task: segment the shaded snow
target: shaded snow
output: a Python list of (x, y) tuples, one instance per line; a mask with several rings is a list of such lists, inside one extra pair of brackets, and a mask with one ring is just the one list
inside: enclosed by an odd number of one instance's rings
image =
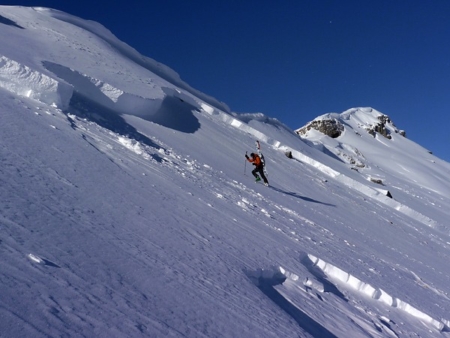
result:
[[(227, 106), (183, 83), (173, 70), (141, 55), (118, 40), (101, 25), (50, 9), (1, 6), (0, 83), (0, 272), (0, 334), (17, 337), (78, 336), (121, 337), (450, 337), (450, 273), (448, 268), (450, 245), (448, 222), (450, 214), (450, 165), (391, 129), (392, 139), (367, 134), (365, 126), (375, 123), (380, 113), (370, 108), (357, 108), (332, 116), (346, 125), (343, 135), (333, 140), (313, 131), (303, 140), (278, 120), (259, 114), (230, 114)], [(255, 140), (259, 140), (267, 163), (270, 188), (254, 182), (243, 154), (255, 150)], [(356, 157), (366, 165), (357, 170), (345, 159)], [(381, 179), (382, 187), (370, 178)], [(387, 189), (393, 198), (384, 195)]]

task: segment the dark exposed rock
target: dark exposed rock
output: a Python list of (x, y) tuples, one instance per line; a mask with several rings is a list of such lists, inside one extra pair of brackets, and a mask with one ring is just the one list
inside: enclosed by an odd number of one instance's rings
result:
[(389, 117), (389, 116), (383, 114), (377, 117), (378, 119), (381, 123), (381, 124), (385, 125), (387, 123), (391, 123), (392, 125), (392, 122)]
[(370, 177), (370, 181), (372, 181), (374, 183), (378, 184), (383, 185), (383, 183), (381, 179), (371, 178)]
[(377, 191), (386, 196), (390, 198), (394, 198), (393, 197), (389, 190), (380, 189), (376, 189)]
[(296, 133), (301, 136), (306, 134), (309, 130), (314, 129), (332, 138), (336, 138), (340, 136), (344, 129), (343, 125), (338, 121), (334, 119), (325, 119), (323, 120), (315, 120), (311, 122), (304, 127), (297, 130), (296, 129)]
[(392, 139), (389, 129), (386, 128), (386, 123), (392, 123), (390, 119), (387, 115), (381, 115), (379, 116), (378, 117), (379, 123), (378, 123), (374, 126), (367, 127), (366, 129), (370, 135), (371, 134), (374, 138), (376, 136), (376, 132), (383, 136), (389, 139)]
[(390, 139), (392, 138), (389, 131), (381, 121), (380, 123), (375, 126), (375, 131), (387, 138)]

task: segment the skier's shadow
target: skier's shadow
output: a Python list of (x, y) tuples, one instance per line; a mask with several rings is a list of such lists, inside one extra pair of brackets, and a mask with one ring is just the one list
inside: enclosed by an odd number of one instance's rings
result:
[(304, 200), (308, 202), (318, 203), (323, 205), (335, 207), (336, 205), (323, 202), (315, 200), (311, 198), (304, 196), (302, 196), (294, 192), (290, 192), (282, 190), (282, 189), (271, 186), (272, 189), (281, 193), (298, 198)]

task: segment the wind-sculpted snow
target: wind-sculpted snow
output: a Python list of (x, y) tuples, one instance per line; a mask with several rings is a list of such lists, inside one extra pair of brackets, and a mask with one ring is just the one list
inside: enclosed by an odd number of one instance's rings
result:
[(28, 258), (33, 262), (38, 264), (42, 264), (48, 266), (57, 268), (61, 268), (59, 266), (52, 262), (44, 258), (38, 256), (34, 254), (30, 253), (29, 255), (28, 253)]
[[(168, 67), (142, 55), (132, 48), (116, 38), (113, 34), (99, 23), (84, 20), (56, 10), (38, 7), (34, 8), (24, 8), (9, 7), (5, 12), (14, 17), (20, 16), (22, 25), (27, 29), (8, 32), (11, 38), (3, 42), (3, 46), (16, 64), (2, 65), (2, 80), (1, 86), (18, 94), (36, 99), (49, 104), (53, 103), (63, 110), (67, 109), (72, 96), (72, 90), (90, 100), (119, 114), (131, 114), (151, 120), (154, 115), (167, 110), (167, 104), (171, 104), (173, 98), (182, 100), (191, 105), (192, 110), (198, 109), (198, 101), (204, 102), (215, 109), (229, 111), (227, 105), (191, 87), (180, 79), (179, 75)], [(33, 58), (19, 51), (27, 45), (33, 49)], [(191, 123), (187, 132), (195, 132), (195, 123)], [(14, 49), (14, 41), (22, 41), (20, 48)], [(172, 116), (172, 124), (179, 119)], [(110, 69), (105, 72), (99, 69)]]
[(81, 73), (64, 66), (46, 61), (42, 64), (59, 78), (64, 79), (64, 81), (71, 84), (75, 91), (87, 99), (115, 112), (119, 114), (126, 113), (144, 117), (151, 115), (160, 108), (166, 94), (160, 89), (149, 92), (149, 97), (141, 97), (124, 91), (100, 80)]
[[(244, 271), (247, 276), (258, 288), (268, 298), (294, 320), (305, 333), (315, 337), (393, 337), (400, 337), (396, 332), (402, 332), (400, 328), (391, 320), (385, 316), (376, 315), (369, 309), (363, 309), (352, 299), (347, 299), (334, 285), (324, 278), (320, 280), (316, 279), (317, 273), (303, 279), (298, 275), (281, 267), (272, 267), (265, 269), (248, 270)], [(335, 320), (342, 316), (352, 319), (347, 324)], [(316, 309), (310, 312), (312, 308)]]
[(18, 95), (31, 98), (50, 105), (65, 109), (69, 106), (69, 102), (74, 88), (60, 79), (50, 77), (38, 71), (32, 69), (24, 65), (0, 55), (0, 87), (5, 89)]
[(97, 22), (87, 21), (67, 14), (62, 12), (44, 8), (40, 8), (39, 11), (44, 12), (57, 19), (75, 26), (79, 27), (96, 35), (102, 40), (107, 42), (110, 46), (114, 48), (127, 59), (131, 60), (143, 68), (148, 70), (170, 83), (194, 96), (199, 98), (210, 105), (215, 107), (223, 111), (229, 112), (229, 107), (224, 103), (191, 87), (180, 78), (179, 74), (167, 66), (147, 57), (143, 56), (134, 49), (116, 38), (111, 32)]
[[(372, 319), (372, 326), (359, 326), (358, 323), (367, 320), (361, 319), (367, 316), (373, 317), (372, 313), (368, 311), (364, 314), (358, 311), (358, 306), (350, 302), (351, 294), (355, 292), (368, 297), (405, 313), (420, 320), (425, 324), (441, 332), (449, 330), (449, 321), (445, 319), (440, 320), (435, 319), (404, 301), (390, 295), (383, 290), (364, 282), (347, 272), (308, 253), (303, 262), (312, 276), (301, 279), (300, 276), (281, 267), (272, 267), (264, 269), (248, 270), (244, 271), (248, 278), (268, 297), (296, 320), (301, 327), (314, 336), (331, 337), (340, 336), (344, 334), (348, 336), (358, 336), (358, 331), (362, 329), (366, 334), (373, 335), (372, 331), (377, 331), (399, 337), (395, 332), (395, 323), (385, 316), (380, 316)], [(336, 326), (330, 331), (320, 324), (322, 320), (317, 312), (312, 318), (300, 309), (306, 309), (309, 302), (323, 302), (330, 297), (334, 298), (336, 312), (344, 312), (353, 317), (354, 326), (343, 328)], [(318, 299), (312, 298), (305, 300), (308, 294), (313, 294), (317, 292)]]
[(440, 331), (441, 331), (445, 328), (450, 330), (450, 327), (446, 327), (447, 320), (443, 320), (443, 321), (435, 319), (404, 301), (390, 295), (385, 291), (362, 281), (356, 277), (331, 264), (324, 261), (310, 254), (308, 256), (314, 266), (317, 266), (330, 280), (334, 280), (338, 282), (341, 282), (347, 286), (369, 297), (384, 303), (392, 307), (397, 308), (419, 319)]

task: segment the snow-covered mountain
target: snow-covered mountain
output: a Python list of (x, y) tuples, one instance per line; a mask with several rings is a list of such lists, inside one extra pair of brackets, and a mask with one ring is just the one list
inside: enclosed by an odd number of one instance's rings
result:
[[(277, 120), (261, 114), (232, 114), (227, 105), (190, 87), (171, 69), (134, 51), (99, 24), (50, 9), (0, 6), (0, 336), (9, 337), (432, 337), (450, 337), (450, 241), (448, 220), (450, 216), (450, 166), (411, 140), (384, 115), (372, 108), (358, 108), (322, 116), (295, 132)], [(255, 141), (259, 139), (267, 164), (270, 187), (255, 183), (243, 154), (255, 151)], [(319, 132), (331, 129), (331, 137)]]

